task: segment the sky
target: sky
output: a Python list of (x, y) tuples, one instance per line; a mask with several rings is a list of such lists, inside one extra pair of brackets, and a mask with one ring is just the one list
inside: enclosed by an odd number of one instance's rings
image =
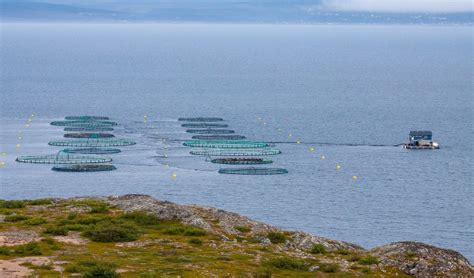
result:
[(473, 0), (324, 0), (322, 4), (324, 8), (331, 10), (358, 11), (381, 12), (399, 12), (403, 13), (407, 12), (411, 13), (416, 12), (472, 12), (474, 4)]

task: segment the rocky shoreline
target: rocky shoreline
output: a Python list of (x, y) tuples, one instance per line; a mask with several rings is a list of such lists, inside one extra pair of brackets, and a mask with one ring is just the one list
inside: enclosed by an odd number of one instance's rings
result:
[[(239, 214), (207, 206), (193, 205), (181, 205), (166, 201), (157, 200), (147, 195), (131, 194), (122, 196), (98, 197), (87, 197), (64, 199), (53, 199), (46, 205), (26, 206), (7, 215), (0, 214), (0, 224), (9, 224), (0, 230), (0, 248), (12, 247), (16, 245), (44, 241), (53, 222), (60, 228), (71, 227), (63, 233), (48, 239), (60, 243), (65, 250), (74, 253), (76, 246), (95, 246), (85, 235), (84, 229), (92, 227), (77, 224), (70, 215), (78, 215), (90, 220), (89, 215), (117, 218), (117, 214), (126, 215), (136, 212), (144, 212), (165, 223), (182, 223), (183, 227), (194, 227), (200, 230), (202, 235), (207, 235), (206, 241), (200, 244), (204, 250), (214, 250), (219, 257), (226, 252), (238, 251), (239, 256), (250, 255), (245, 263), (257, 268), (269, 262), (264, 256), (272, 256), (293, 258), (300, 262), (287, 265), (278, 261), (266, 269), (275, 269), (276, 273), (265, 276), (246, 273), (245, 277), (278, 277), (281, 269), (286, 276), (295, 276), (294, 272), (284, 272), (290, 270), (305, 273), (329, 273), (340, 272), (355, 276), (371, 273), (377, 276), (393, 277), (401, 275), (420, 277), (474, 277), (474, 268), (466, 258), (456, 251), (440, 248), (422, 243), (408, 241), (391, 243), (368, 250), (355, 244), (317, 236), (300, 231), (285, 231), (271, 225), (253, 220)], [(142, 248), (142, 252), (146, 253), (148, 248), (156, 248), (162, 252), (177, 252), (172, 250), (160, 250), (163, 246), (174, 244), (172, 248), (184, 249), (193, 251), (196, 247), (186, 247), (181, 238), (167, 237), (173, 234), (160, 230), (158, 234), (151, 230), (152, 235), (117, 243), (106, 254), (115, 252), (119, 255), (125, 252), (122, 248)], [(62, 266), (54, 261), (64, 261), (65, 251), (61, 251), (57, 256), (53, 251), (49, 257), (14, 257), (0, 258), (0, 277), (23, 277), (16, 272), (9, 272), (8, 268), (17, 269), (24, 266), (19, 265), (18, 261), (30, 263), (35, 260), (49, 260), (54, 271), (63, 271)], [(36, 230), (25, 229), (25, 225), (5, 222), (6, 218), (21, 214), (28, 215), (38, 213), (44, 217), (45, 226), (35, 226)], [(221, 277), (212, 270), (190, 264), (183, 264), (184, 267), (189, 267), (201, 276)], [(107, 205), (107, 209), (94, 215), (94, 202)], [(31, 275), (32, 271), (27, 268), (21, 273)], [(115, 220), (99, 220), (109, 223), (120, 223)], [(58, 213), (68, 213), (67, 220)], [(55, 215), (53, 219), (45, 219), (48, 214)], [(130, 271), (126, 265), (122, 271)], [(237, 265), (245, 269), (246, 265)], [(241, 276), (229, 274), (229, 277)]]

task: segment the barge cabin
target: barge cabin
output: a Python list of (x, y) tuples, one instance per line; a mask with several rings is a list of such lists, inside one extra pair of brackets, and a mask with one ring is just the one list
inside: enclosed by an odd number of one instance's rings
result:
[(438, 143), (432, 141), (432, 132), (430, 131), (410, 131), (409, 136), (409, 142), (403, 145), (404, 148), (409, 149), (439, 149), (439, 147)]

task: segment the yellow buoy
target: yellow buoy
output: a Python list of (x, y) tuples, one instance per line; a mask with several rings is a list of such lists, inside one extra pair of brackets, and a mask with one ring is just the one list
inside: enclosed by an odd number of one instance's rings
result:
[(20, 148), (21, 146), (21, 144), (16, 144), (16, 148)]
[(326, 157), (323, 155), (321, 155), (320, 158), (322, 160), (324, 160)]
[(297, 139), (296, 144), (301, 144), (301, 142), (302, 141), (298, 140)]
[(33, 120), (30, 118), (29, 117), (28, 122), (31, 122)]
[(17, 138), (20, 140), (22, 140), (22, 137), (20, 136)]
[(169, 168), (169, 165), (167, 164), (163, 165), (166, 167), (164, 168)]
[(279, 131), (282, 131), (282, 129), (280, 128), (276, 129)]
[(174, 171), (172, 174), (172, 179), (176, 179), (177, 177), (177, 175)]
[(291, 132), (288, 136), (288, 137), (292, 137), (292, 136)]
[(311, 151), (309, 152), (314, 152), (315, 150), (314, 146), (313, 148), (312, 146), (309, 150)]
[(4, 161), (0, 161), (0, 167), (4, 167), (6, 164)]
[(7, 156), (7, 153), (5, 152), (1, 152), (0, 155), (3, 156)]
[(29, 116), (33, 117), (36, 115), (32, 114)]
[(358, 176), (354, 175), (352, 177), (353, 180), (357, 180), (358, 178)]
[(31, 125), (29, 124), (25, 124), (25, 128), (26, 126), (27, 128)]
[(336, 170), (339, 170), (343, 167), (341, 165), (337, 164), (336, 166)]

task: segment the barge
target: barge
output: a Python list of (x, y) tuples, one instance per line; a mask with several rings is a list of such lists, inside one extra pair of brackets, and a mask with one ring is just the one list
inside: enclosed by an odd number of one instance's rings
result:
[(439, 149), (439, 144), (433, 141), (432, 138), (432, 132), (430, 131), (410, 131), (409, 136), (409, 142), (402, 145), (404, 149)]

